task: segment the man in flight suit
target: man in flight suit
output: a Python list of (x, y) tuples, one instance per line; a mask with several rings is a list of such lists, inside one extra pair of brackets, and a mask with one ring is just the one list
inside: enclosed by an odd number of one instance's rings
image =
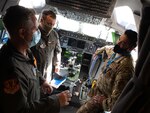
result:
[(113, 48), (111, 46), (111, 48), (107, 46), (104, 47), (99, 49), (95, 52), (95, 57), (96, 55), (100, 55), (104, 56), (103, 61), (104, 59), (104, 62), (102, 66), (101, 71), (99, 74), (96, 85), (93, 92), (91, 99), (81, 106), (77, 112), (78, 113), (103, 113), (103, 111), (111, 111), (114, 104), (121, 93), (123, 89), (129, 80), (133, 77), (134, 73), (133, 58), (132, 60), (131, 51), (136, 47), (137, 37), (137, 33), (134, 31), (130, 30), (126, 30), (120, 37), (117, 43)]
[(28, 49), (31, 47), (32, 41), (40, 35), (34, 35), (37, 34), (38, 30), (37, 20), (35, 16), (35, 12), (33, 10), (16, 5), (17, 6), (12, 6), (7, 9), (6, 13), (3, 18), (3, 23), (9, 34), (10, 38), (6, 44), (1, 48), (0, 53), (0, 113), (58, 113), (60, 109), (61, 105), (62, 106), (68, 105), (71, 98), (71, 93), (70, 95), (69, 91), (64, 91), (56, 95), (48, 96), (44, 98), (40, 98), (40, 87), (42, 87), (47, 93), (51, 93), (52, 92), (52, 88), (40, 74), (37, 70), (36, 66), (36, 62), (30, 50)]
[(52, 78), (53, 66), (55, 69), (53, 70), (57, 73), (59, 73), (60, 66), (61, 60), (61, 48), (58, 34), (57, 33), (53, 28), (56, 22), (56, 15), (53, 11), (49, 10), (43, 10), (41, 15), (40, 20), (39, 28), (41, 32), (41, 38), (38, 44), (37, 45), (32, 47), (31, 49), (34, 55), (37, 60), (37, 66), (39, 70), (49, 83), (50, 82)]

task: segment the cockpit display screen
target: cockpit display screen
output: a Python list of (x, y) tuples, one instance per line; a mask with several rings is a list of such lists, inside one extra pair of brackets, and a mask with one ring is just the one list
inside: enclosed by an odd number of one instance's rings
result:
[(80, 49), (84, 49), (85, 45), (86, 42), (81, 40), (77, 40), (73, 38), (69, 38), (68, 41), (68, 46), (75, 47)]
[(68, 41), (68, 46), (75, 47), (77, 46), (77, 40), (72, 38), (69, 38)]
[(84, 49), (85, 45), (85, 41), (78, 40), (77, 43), (77, 48)]

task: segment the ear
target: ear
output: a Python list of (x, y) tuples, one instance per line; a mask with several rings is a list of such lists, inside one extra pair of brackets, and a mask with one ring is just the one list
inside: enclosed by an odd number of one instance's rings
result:
[(19, 37), (24, 38), (25, 34), (25, 30), (23, 29), (19, 29)]

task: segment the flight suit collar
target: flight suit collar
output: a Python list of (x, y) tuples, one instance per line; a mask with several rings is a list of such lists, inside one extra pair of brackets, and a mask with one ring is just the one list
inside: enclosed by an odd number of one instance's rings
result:
[(19, 60), (22, 61), (27, 62), (25, 61), (29, 61), (33, 58), (30, 56), (33, 56), (30, 49), (27, 50), (27, 53), (29, 57), (28, 58), (26, 57), (15, 48), (10, 41), (9, 39), (7, 42), (8, 49), (9, 47), (9, 53), (10, 51), (13, 56), (14, 57)]

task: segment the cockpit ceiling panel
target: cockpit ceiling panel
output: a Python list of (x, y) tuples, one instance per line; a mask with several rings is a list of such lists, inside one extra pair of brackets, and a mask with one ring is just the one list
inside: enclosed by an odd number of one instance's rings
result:
[(60, 9), (72, 11), (75, 11), (83, 13), (88, 14), (99, 17), (108, 18), (110, 18), (115, 5), (117, 0), (46, 0), (46, 4), (56, 7)]
[(84, 22), (97, 25), (100, 24), (103, 18), (91, 15), (79, 12), (73, 11), (63, 10), (59, 10), (58, 8), (58, 12), (64, 16), (64, 17), (78, 21)]

